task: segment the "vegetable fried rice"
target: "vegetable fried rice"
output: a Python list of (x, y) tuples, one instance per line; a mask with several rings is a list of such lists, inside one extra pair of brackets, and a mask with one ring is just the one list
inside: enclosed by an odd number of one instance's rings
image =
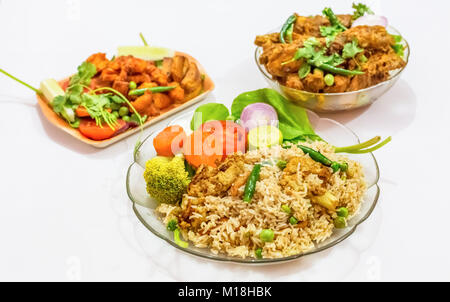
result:
[[(213, 253), (245, 258), (250, 257), (279, 258), (304, 253), (314, 248), (315, 244), (319, 243), (330, 237), (336, 225), (336, 219), (340, 217), (336, 209), (344, 207), (348, 210), (348, 220), (358, 212), (366, 189), (362, 166), (358, 163), (335, 153), (332, 146), (324, 142), (301, 143), (320, 152), (331, 160), (348, 164), (348, 170), (334, 173), (332, 169), (317, 162), (295, 145), (290, 145), (286, 148), (278, 146), (250, 151), (245, 154), (237, 153), (230, 156), (216, 168), (201, 166), (190, 184), (179, 205), (161, 203), (156, 210), (166, 224), (172, 219), (177, 218), (182, 236), (199, 248), (209, 248)], [(261, 164), (261, 170), (251, 202), (243, 202), (243, 196), (246, 182), (255, 164)], [(265, 241), (261, 233), (264, 229), (273, 231), (273, 240)], [(284, 165), (276, 164), (283, 161)]]

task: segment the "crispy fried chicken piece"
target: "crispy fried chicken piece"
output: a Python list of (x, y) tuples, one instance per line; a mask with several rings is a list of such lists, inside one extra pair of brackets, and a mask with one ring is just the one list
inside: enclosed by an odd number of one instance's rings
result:
[(346, 91), (353, 91), (365, 88), (370, 86), (375, 85), (388, 79), (390, 75), (389, 76), (389, 71), (404, 67), (406, 63), (390, 48), (387, 53), (384, 53), (379, 51), (370, 56), (367, 62), (363, 65), (362, 69), (366, 74), (355, 76), (353, 77)]
[(334, 84), (331, 86), (327, 86), (324, 88), (324, 92), (329, 93), (334, 93), (346, 91), (350, 83), (350, 78), (346, 76), (339, 75), (335, 75), (334, 78)]
[(170, 71), (173, 80), (177, 82), (181, 82), (185, 75), (189, 67), (189, 62), (187, 58), (186, 57), (177, 55), (173, 58)]
[(148, 88), (157, 87), (158, 85), (157, 83), (151, 82), (146, 82), (144, 83), (143, 83), (138, 87), (139, 89)]
[(274, 43), (278, 43), (280, 42), (279, 37), (279, 33), (273, 33), (269, 34), (256, 36), (254, 43), (255, 45), (263, 47), (267, 47)]
[(318, 69), (314, 69), (313, 73), (309, 73), (302, 81), (304, 86), (307, 91), (315, 92), (319, 92), (321, 90), (325, 88), (324, 75), (322, 71)]
[(86, 61), (92, 64), (96, 67), (97, 73), (101, 72), (102, 70), (106, 68), (110, 61), (106, 58), (106, 54), (104, 53), (97, 53), (92, 55), (86, 60)]
[(188, 187), (188, 195), (195, 197), (216, 196), (223, 196), (227, 195), (228, 191), (240, 174), (241, 175), (244, 171), (244, 156), (240, 154), (235, 154), (226, 158), (224, 162), (220, 164), (216, 169), (205, 165), (200, 166)]
[(107, 67), (101, 72), (100, 77), (99, 77), (101, 81), (108, 82), (113, 82), (118, 79), (119, 75), (119, 72), (109, 67)]
[(126, 69), (128, 73), (133, 74), (140, 74), (145, 72), (148, 65), (148, 61), (144, 60), (131, 56), (125, 56), (127, 57), (123, 57), (122, 69)]
[(112, 88), (120, 92), (121, 94), (126, 95), (128, 94), (129, 88), (129, 82), (120, 80), (115, 80), (113, 84)]
[(155, 66), (151, 72), (151, 77), (153, 81), (157, 83), (161, 86), (167, 86), (168, 82), (168, 78), (166, 74), (160, 69), (156, 67)]
[(159, 110), (157, 109), (153, 103), (153, 95), (150, 91), (146, 91), (143, 95), (139, 97), (134, 101), (132, 103), (133, 106), (140, 115), (142, 115), (155, 116), (159, 114)]
[(147, 82), (151, 82), (151, 77), (147, 74), (144, 73), (142, 74), (128, 76), (127, 80), (130, 82), (133, 81), (137, 84), (139, 85), (139, 84)]
[(283, 77), (290, 73), (297, 72), (301, 65), (303, 61), (299, 60), (286, 64), (282, 65), (282, 63), (289, 61), (293, 58), (298, 48), (303, 46), (303, 41), (296, 41), (290, 44), (282, 44), (280, 43), (274, 44), (265, 49), (264, 50), (260, 57), (260, 63), (264, 64), (269, 73), (275, 76), (279, 77)]
[(160, 110), (169, 107), (172, 103), (172, 99), (171, 101), (170, 97), (163, 93), (154, 93), (153, 96), (153, 102), (156, 108)]
[(299, 77), (298, 73), (291, 73), (286, 76), (285, 85), (286, 86), (294, 89), (303, 90), (304, 88), (304, 86)]
[(190, 62), (192, 63), (189, 63), (189, 68), (181, 82), (181, 86), (184, 90), (185, 94), (185, 101), (187, 101), (195, 97), (200, 94), (203, 88), (203, 83), (200, 72), (197, 66), (194, 62)]
[(351, 28), (344, 32), (339, 35), (335, 40), (338, 41), (343, 45), (346, 43), (350, 42), (355, 38), (358, 42), (359, 47), (366, 49), (370, 49), (379, 50), (386, 52), (390, 50), (391, 46), (395, 44), (393, 37), (387, 32), (385, 27), (381, 26), (358, 26)]
[(177, 82), (172, 82), (167, 85), (172, 86), (176, 86), (176, 87), (168, 92), (169, 97), (176, 103), (183, 103), (185, 99), (185, 95), (184, 90)]

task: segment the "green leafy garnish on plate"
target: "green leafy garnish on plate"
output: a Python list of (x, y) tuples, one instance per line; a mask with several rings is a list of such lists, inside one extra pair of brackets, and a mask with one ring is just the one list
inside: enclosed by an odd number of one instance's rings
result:
[(228, 108), (224, 105), (219, 103), (207, 103), (198, 107), (195, 111), (191, 121), (190, 126), (191, 130), (195, 130), (203, 124), (208, 121), (219, 120), (226, 120), (230, 116)]

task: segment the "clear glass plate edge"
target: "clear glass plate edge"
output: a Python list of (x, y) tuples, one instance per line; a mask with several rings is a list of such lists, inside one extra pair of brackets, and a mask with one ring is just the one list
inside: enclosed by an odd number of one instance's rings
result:
[[(378, 184), (380, 176), (378, 163), (373, 153), (369, 153), (375, 165), (376, 173), (375, 181), (371, 184), (368, 184), (367, 190), (368, 190), (375, 186), (376, 192), (372, 204), (365, 215), (360, 218), (345, 234), (333, 241), (325, 245), (304, 253), (282, 258), (269, 259), (237, 258), (230, 258), (220, 257), (220, 255), (211, 255), (202, 254), (188, 248), (183, 248), (179, 246), (171, 240), (163, 236), (145, 221), (136, 207), (136, 204), (142, 204), (136, 201), (133, 196), (129, 184), (130, 172), (134, 165), (139, 165), (137, 161), (137, 157), (139, 154), (139, 150), (145, 143), (155, 132), (160, 131), (166, 127), (163, 126), (152, 131), (142, 142), (134, 156), (134, 160), (127, 170), (126, 184), (127, 194), (133, 204), (133, 211), (141, 223), (156, 236), (184, 253), (201, 258), (223, 263), (224, 262), (247, 265), (265, 265), (282, 263), (299, 259), (299, 258), (321, 252), (338, 244), (352, 235), (360, 224), (364, 222), (372, 213), (378, 202), (380, 191)], [(345, 129), (355, 137), (358, 142), (360, 142), (359, 138), (353, 130), (342, 124), (334, 120), (327, 118), (322, 118), (311, 110), (305, 109), (309, 114), (314, 116), (318, 120), (325, 120)], [(166, 126), (172, 125), (175, 121), (187, 116), (192, 115), (194, 110), (191, 110), (166, 123)]]

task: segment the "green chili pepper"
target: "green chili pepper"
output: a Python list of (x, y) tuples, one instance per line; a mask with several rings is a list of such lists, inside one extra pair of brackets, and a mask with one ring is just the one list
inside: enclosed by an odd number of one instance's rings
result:
[(260, 164), (256, 164), (253, 168), (253, 169), (246, 183), (244, 190), (244, 195), (243, 200), (246, 202), (251, 202), (252, 199), (255, 191), (257, 181), (259, 180), (260, 175), (261, 165)]
[(139, 96), (143, 95), (146, 91), (150, 91), (156, 93), (160, 92), (164, 92), (169, 91), (175, 88), (175, 86), (158, 86), (160, 87), (156, 87), (137, 89), (131, 90), (128, 94), (128, 95), (133, 96)]
[(285, 35), (291, 43), (292, 40), (293, 26), (297, 18), (295, 14), (294, 14), (290, 16), (283, 25), (280, 31), (280, 41), (284, 44), (286, 44)]
[(343, 172), (347, 171), (348, 167), (348, 163), (341, 163), (343, 164), (333, 161), (332, 161), (322, 154), (321, 153), (310, 148), (302, 145), (297, 145), (298, 148), (301, 149), (304, 153), (309, 155), (313, 160), (331, 168), (332, 168), (333, 172), (334, 173), (340, 170)]
[(319, 68), (326, 71), (336, 74), (349, 76), (356, 75), (360, 75), (365, 73), (363, 71), (353, 70), (349, 70), (333, 66), (334, 65), (326, 64), (321, 64), (320, 66), (316, 66)]
[(329, 20), (332, 26), (336, 26), (342, 30), (344, 31), (348, 29), (340, 22), (340, 21), (334, 13), (332, 9), (330, 8), (325, 8), (322, 12)]

